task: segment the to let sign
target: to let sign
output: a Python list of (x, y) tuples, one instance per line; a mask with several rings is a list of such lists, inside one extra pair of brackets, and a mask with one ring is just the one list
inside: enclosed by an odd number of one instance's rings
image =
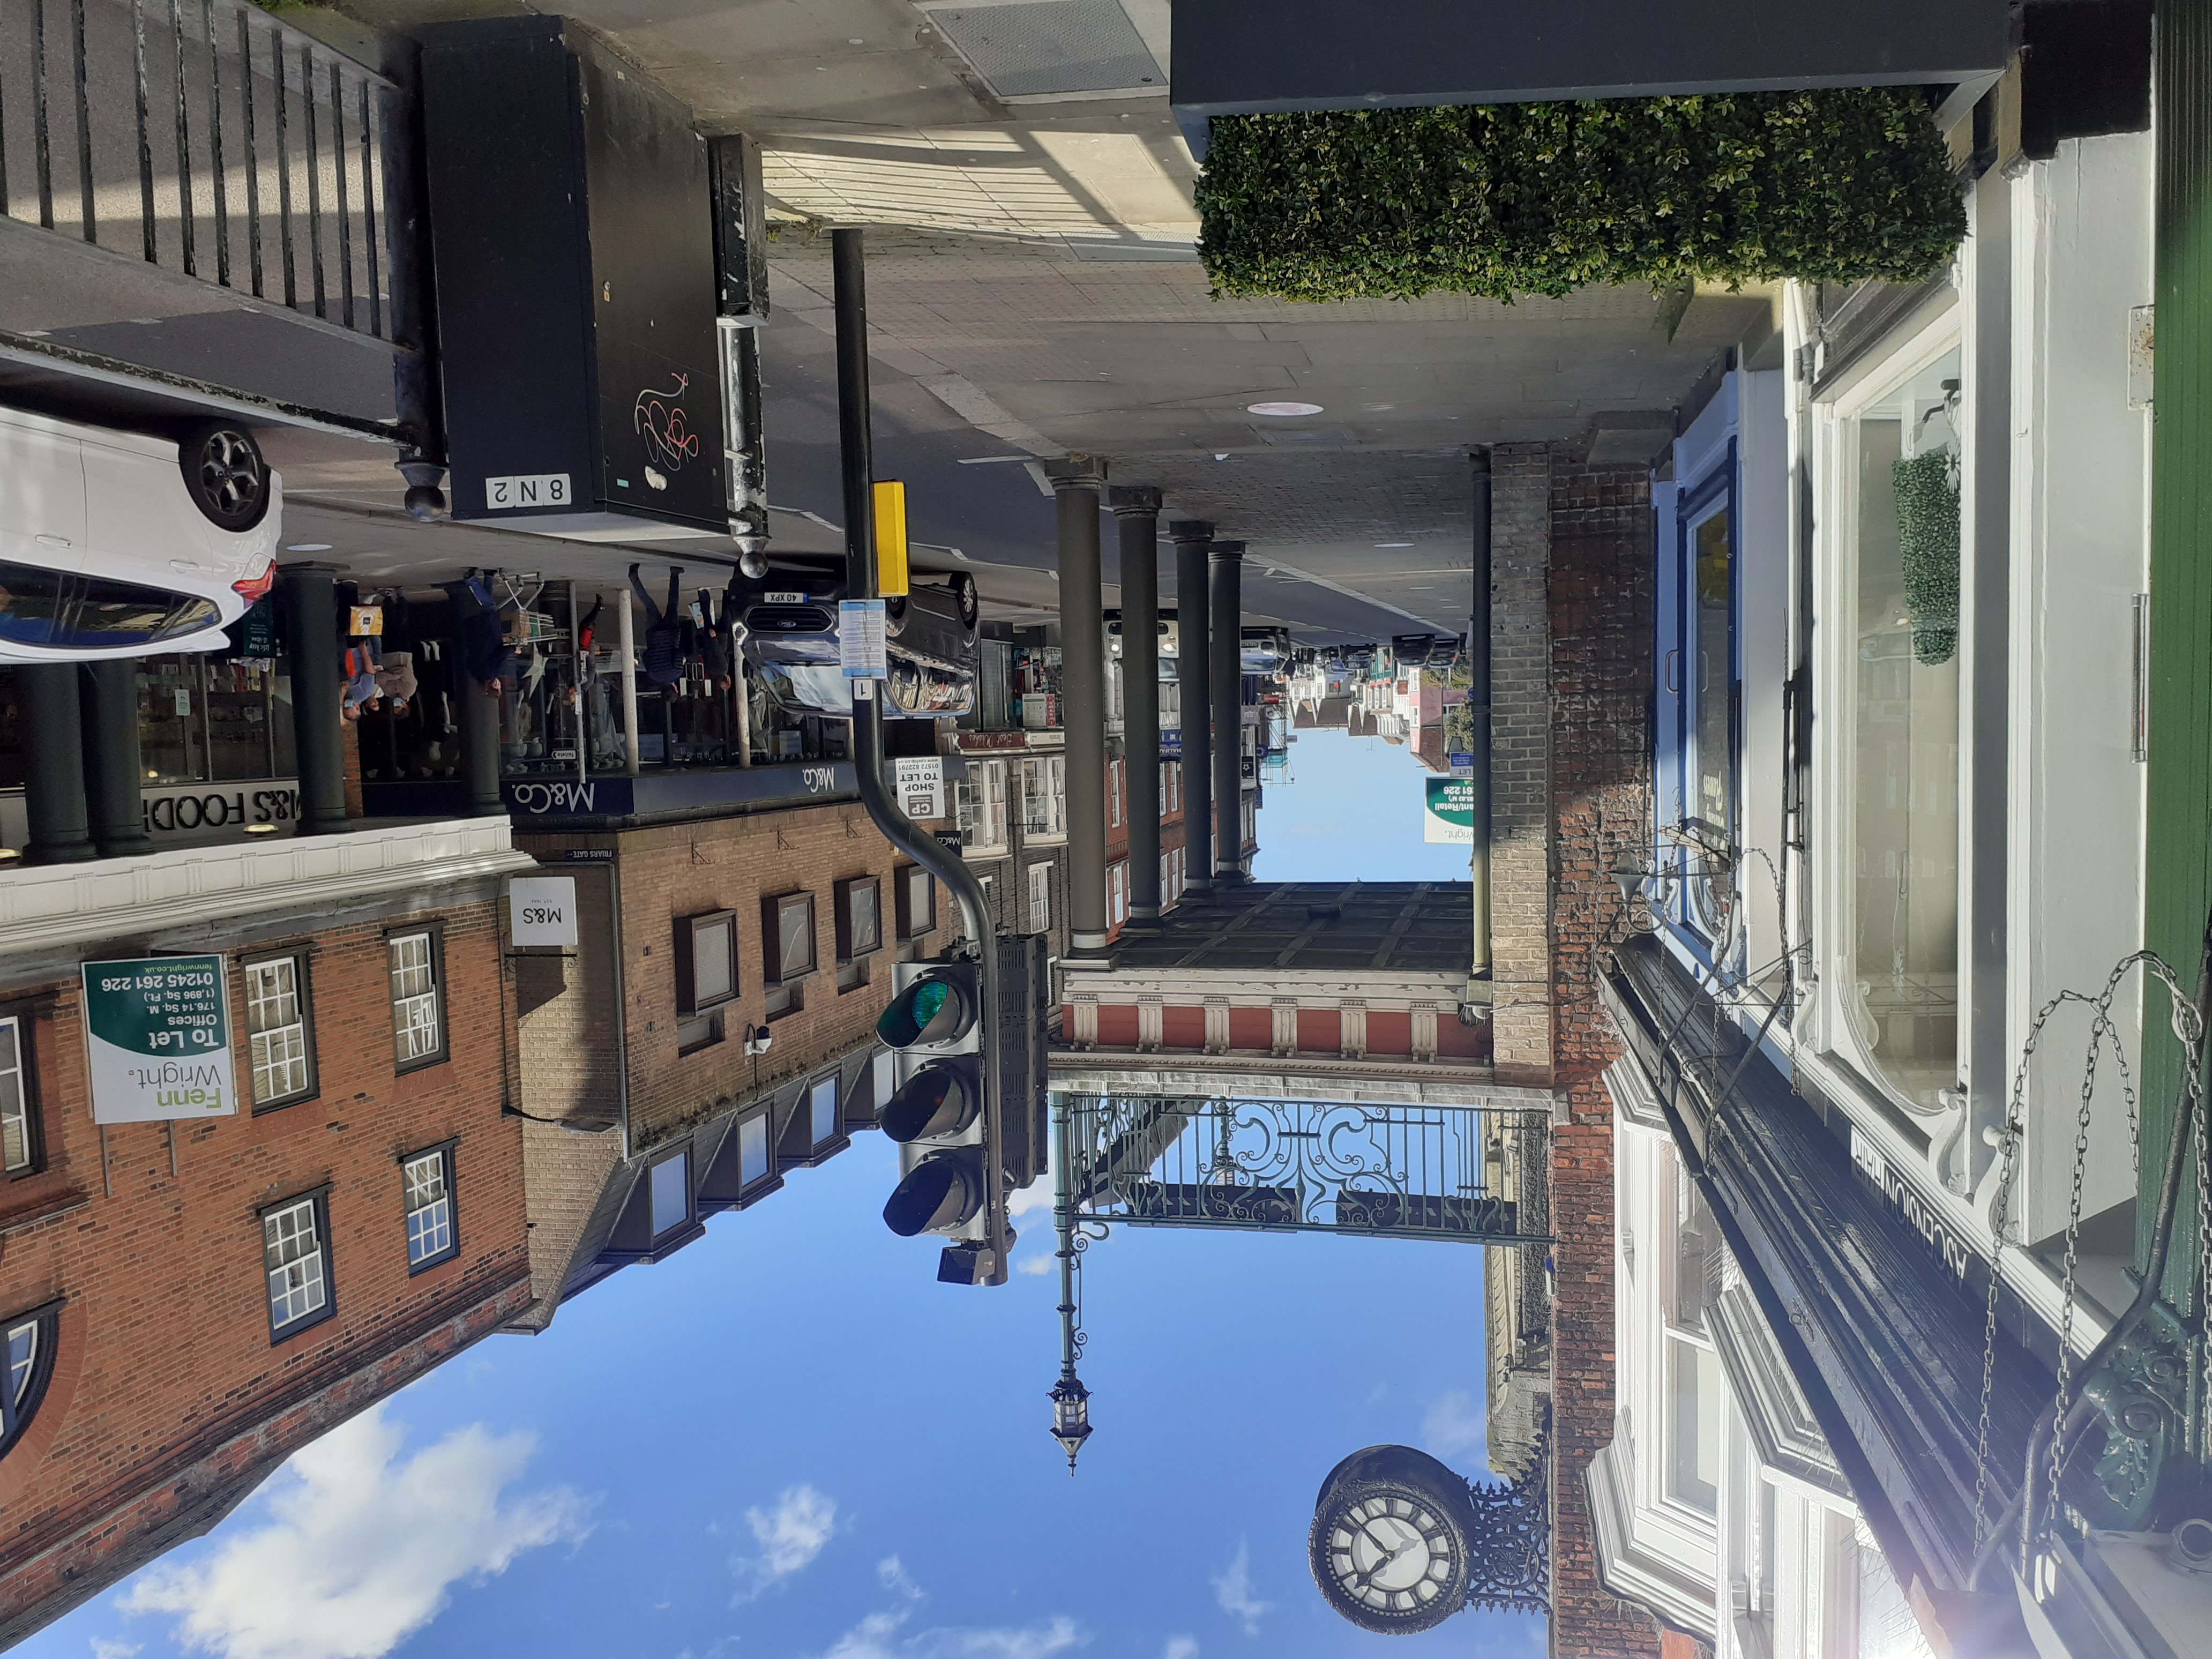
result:
[(896, 793), (900, 805), (908, 817), (915, 820), (938, 819), (949, 816), (945, 799), (944, 760), (941, 757), (900, 757), (895, 760)]
[(82, 969), (94, 1121), (102, 1125), (234, 1115), (235, 1101), (223, 958), (213, 955), (85, 963)]

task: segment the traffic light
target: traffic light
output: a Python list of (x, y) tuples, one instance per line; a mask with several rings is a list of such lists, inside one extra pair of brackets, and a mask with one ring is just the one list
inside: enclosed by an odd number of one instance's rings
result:
[(988, 1207), (985, 1081), (981, 1051), (982, 1003), (980, 969), (971, 962), (942, 961), (894, 964), (894, 997), (878, 1022), (878, 1037), (894, 1052), (894, 1091), (878, 1115), (885, 1135), (901, 1146), (902, 1179), (884, 1208), (884, 1223), (901, 1237), (932, 1232), (970, 1245), (983, 1243)]

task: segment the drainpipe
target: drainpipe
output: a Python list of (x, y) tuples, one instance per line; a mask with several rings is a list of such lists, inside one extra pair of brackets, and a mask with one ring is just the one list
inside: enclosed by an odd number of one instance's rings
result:
[(1216, 540), (1210, 546), (1210, 603), (1212, 635), (1210, 696), (1213, 732), (1214, 880), (1217, 887), (1246, 880), (1243, 852), (1241, 606), (1241, 571), (1244, 542)]
[[(980, 881), (963, 859), (921, 830), (898, 805), (884, 780), (881, 682), (866, 688), (878, 695), (865, 698), (858, 695), (865, 682), (854, 683), (852, 749), (860, 798), (872, 822), (887, 840), (946, 885), (961, 907), (965, 929), (976, 945), (982, 988), (981, 1047), (985, 1092), (986, 1247), (992, 1264), (988, 1284), (1006, 1284), (1006, 1240), (1009, 1229), (1005, 1179), (1003, 1082), (999, 1031), (1001, 1002), (997, 937)], [(874, 534), (872, 442), (862, 232), (856, 228), (832, 231), (839, 410), (848, 598), (879, 598)], [(1096, 535), (1096, 497), (1091, 522)]]
[(1470, 725), (1472, 837), (1470, 857), (1472, 936), (1468, 975), (1462, 999), (1467, 1005), (1488, 1006), (1492, 1000), (1492, 938), (1491, 866), (1492, 628), (1492, 478), (1490, 451), (1480, 447), (1470, 452), (1472, 493), (1472, 582), (1467, 657), (1470, 680), (1466, 699)]

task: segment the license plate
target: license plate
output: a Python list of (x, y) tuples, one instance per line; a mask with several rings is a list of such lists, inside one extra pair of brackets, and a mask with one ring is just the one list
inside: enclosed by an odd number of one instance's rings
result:
[(763, 602), (771, 605), (800, 605), (805, 602), (806, 596), (803, 592), (770, 591), (763, 594)]

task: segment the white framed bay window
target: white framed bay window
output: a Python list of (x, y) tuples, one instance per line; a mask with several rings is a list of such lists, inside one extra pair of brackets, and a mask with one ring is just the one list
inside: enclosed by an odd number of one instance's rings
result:
[(1961, 676), (1963, 560), (1972, 538), (1964, 509), (1965, 376), (1955, 319), (1948, 317), (1915, 336), (1818, 412), (1819, 540), (1816, 544), (1819, 702), (1828, 713), (1815, 766), (1825, 804), (1818, 819), (1816, 868), (1825, 874), (1815, 925), (1822, 990), (1820, 1045), (1906, 1112), (1926, 1118), (1944, 1113), (1961, 1073), (1963, 801), (1972, 757)]

